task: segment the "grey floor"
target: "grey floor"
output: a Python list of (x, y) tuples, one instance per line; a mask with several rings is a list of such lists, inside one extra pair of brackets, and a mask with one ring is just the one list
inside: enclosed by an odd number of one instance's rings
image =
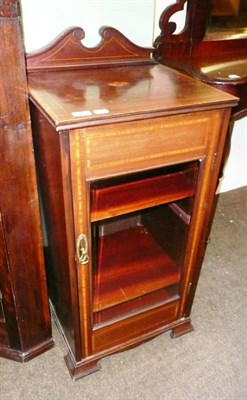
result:
[(0, 358), (0, 400), (44, 400), (48, 399), (55, 400), (133, 400), (137, 399), (154, 400), (247, 400), (247, 375), (246, 371), (247, 361), (247, 287), (246, 283), (247, 271), (247, 188), (245, 187), (220, 195), (211, 235), (211, 240), (208, 246), (192, 312), (192, 318), (195, 331), (174, 340), (166, 333), (132, 350), (108, 357), (101, 361), (102, 370), (75, 382), (71, 380), (63, 359), (66, 351), (63, 341), (55, 326), (53, 331), (56, 347), (26, 364), (21, 364)]

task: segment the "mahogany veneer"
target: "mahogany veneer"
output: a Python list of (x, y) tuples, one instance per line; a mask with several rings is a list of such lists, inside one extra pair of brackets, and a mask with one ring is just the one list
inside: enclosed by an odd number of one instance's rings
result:
[(113, 28), (103, 28), (101, 45), (89, 50), (79, 42), (85, 33), (78, 27), (67, 31), (50, 46), (43, 50), (27, 57), (29, 87), (36, 158), (43, 196), (50, 257), (48, 268), (50, 297), (56, 317), (69, 349), (66, 361), (72, 377), (76, 379), (98, 369), (98, 362), (102, 357), (137, 345), (167, 330), (172, 330), (174, 337), (192, 330), (190, 313), (203, 258), (214, 196), (231, 108), (236, 105), (237, 99), (153, 61), (150, 57), (151, 49), (140, 49)]
[(19, 5), (16, 0), (0, 1), (0, 75), (1, 79), (0, 92), (0, 150), (1, 154), (0, 171), (0, 332), (0, 356), (22, 362), (28, 360), (53, 347), (53, 340), (51, 334), (51, 323), (46, 282), (37, 187), (28, 100), (27, 84), (24, 53), (20, 27), (19, 10)]

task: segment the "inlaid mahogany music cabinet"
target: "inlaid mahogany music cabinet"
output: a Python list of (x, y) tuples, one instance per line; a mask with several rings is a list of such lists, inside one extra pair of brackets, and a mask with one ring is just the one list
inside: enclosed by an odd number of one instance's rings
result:
[(150, 57), (152, 50), (136, 46), (115, 29), (107, 27), (101, 30), (102, 40), (97, 47), (89, 49), (82, 45), (83, 29), (70, 28), (44, 50), (27, 56), (27, 64), (36, 157), (45, 213), (49, 254), (48, 273), (51, 303), (58, 323), (69, 348), (66, 362), (72, 376), (76, 379), (98, 369), (98, 361), (104, 356), (133, 347), (167, 330), (177, 336), (192, 330), (190, 312), (205, 250), (208, 229), (231, 107), (237, 104), (236, 98), (153, 61)]

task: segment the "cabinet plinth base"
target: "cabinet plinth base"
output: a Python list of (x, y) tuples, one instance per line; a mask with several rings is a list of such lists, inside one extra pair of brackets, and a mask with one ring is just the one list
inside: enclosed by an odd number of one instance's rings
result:
[(69, 370), (71, 376), (73, 380), (77, 380), (85, 376), (95, 372), (101, 369), (100, 360), (105, 357), (125, 350), (129, 350), (147, 341), (152, 339), (161, 334), (167, 331), (171, 330), (171, 337), (175, 338), (190, 332), (194, 330), (193, 326), (189, 318), (182, 321), (177, 321), (168, 325), (167, 325), (160, 329), (150, 332), (142, 337), (142, 339), (138, 338), (125, 343), (122, 343), (121, 348), (112, 348), (100, 353), (96, 353), (86, 358), (76, 362), (73, 356), (69, 352), (64, 358), (67, 366)]
[(174, 338), (176, 338), (193, 331), (194, 329), (193, 325), (192, 325), (191, 321), (187, 321), (183, 324), (179, 325), (172, 329), (171, 333), (171, 337)]
[(84, 360), (81, 362), (76, 363), (69, 353), (64, 358), (67, 366), (69, 370), (71, 376), (73, 380), (76, 380), (92, 373), (97, 371), (101, 369), (101, 367), (98, 359), (94, 360), (87, 360), (89, 361)]

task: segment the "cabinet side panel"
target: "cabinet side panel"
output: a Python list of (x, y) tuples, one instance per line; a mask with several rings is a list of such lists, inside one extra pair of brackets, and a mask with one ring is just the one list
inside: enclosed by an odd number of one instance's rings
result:
[[(74, 275), (74, 271), (70, 269), (69, 258), (69, 242), (74, 239), (68, 237), (67, 232), (66, 219), (68, 219), (68, 213), (72, 214), (72, 209), (66, 211), (65, 198), (70, 194), (65, 192), (63, 179), (62, 164), (63, 163), (60, 136), (39, 111), (32, 105), (31, 110), (36, 160), (45, 218), (45, 224), (47, 232), (48, 245), (46, 249), (46, 265), (48, 281), (49, 296), (53, 304), (54, 310), (59, 321), (60, 325), (72, 351), (75, 352), (76, 347), (75, 342), (74, 319), (77, 288)], [(69, 177), (67, 177), (67, 183), (69, 186)]]
[(201, 164), (194, 207), (191, 223), (192, 228), (190, 234), (187, 247), (189, 250), (186, 255), (187, 273), (183, 284), (184, 288), (184, 292), (182, 297), (180, 311), (180, 316), (188, 317), (190, 314), (201, 270), (206, 248), (207, 239), (209, 235), (214, 212), (217, 200), (215, 196), (221, 166), (230, 114), (231, 109), (223, 109), (214, 112), (209, 128), (205, 127), (205, 132), (210, 139), (208, 149), (204, 159)]

